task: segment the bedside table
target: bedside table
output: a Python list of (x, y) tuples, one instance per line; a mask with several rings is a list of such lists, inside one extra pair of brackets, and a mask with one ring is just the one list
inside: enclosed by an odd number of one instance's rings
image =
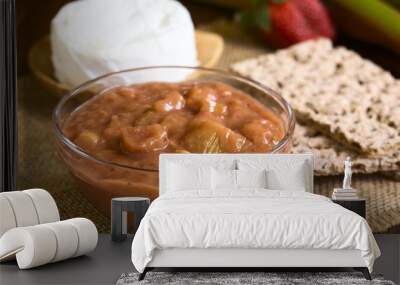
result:
[(332, 199), (333, 202), (340, 205), (345, 208), (356, 213), (364, 218), (366, 218), (366, 200), (364, 199), (344, 200), (340, 200)]
[(112, 241), (123, 241), (127, 238), (128, 230), (128, 225), (127, 212), (133, 213), (134, 217), (133, 221), (134, 225), (134, 230), (136, 231), (150, 204), (150, 199), (142, 197), (119, 197), (117, 198), (113, 198), (111, 202), (112, 213), (111, 214), (111, 233)]

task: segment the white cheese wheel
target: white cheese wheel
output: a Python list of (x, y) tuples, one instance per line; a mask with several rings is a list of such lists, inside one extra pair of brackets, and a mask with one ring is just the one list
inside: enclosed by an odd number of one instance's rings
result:
[[(150, 66), (175, 65), (184, 66), (197, 66), (197, 61), (194, 28), (190, 15), (186, 8), (177, 1), (170, 0), (80, 0), (71, 2), (63, 7), (51, 22), (51, 34), (52, 59), (56, 78), (70, 87), (74, 87), (86, 81), (107, 73), (126, 69)], [(188, 73), (179, 72), (153, 74), (149, 73), (147, 80), (161, 80), (176, 81), (183, 80)]]

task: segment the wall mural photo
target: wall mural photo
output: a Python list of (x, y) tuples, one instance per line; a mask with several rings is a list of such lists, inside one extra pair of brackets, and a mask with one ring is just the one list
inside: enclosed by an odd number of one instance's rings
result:
[(0, 95), (1, 151), (0, 198), (0, 271), (7, 284), (41, 284), (48, 280), (64, 284), (184, 284), (215, 284), (260, 282), (267, 284), (320, 282), (328, 284), (361, 283), (372, 279), (382, 284), (397, 284), (400, 279), (400, 2), (396, 0), (345, 1), (341, 0), (181, 0), (43, 0), (39, 2), (24, 0), (0, 0)]

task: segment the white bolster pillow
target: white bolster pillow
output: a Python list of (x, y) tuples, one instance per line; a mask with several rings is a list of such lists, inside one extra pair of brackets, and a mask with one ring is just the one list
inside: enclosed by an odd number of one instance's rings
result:
[(36, 212), (35, 207), (32, 200), (29, 195), (23, 192), (19, 191), (14, 191), (10, 192), (4, 192), (0, 194), (6, 198), (9, 202), (13, 211), (17, 227), (22, 227), (35, 225), (39, 223), (38, 216)]
[(8, 260), (15, 256), (20, 269), (27, 269), (77, 256), (86, 254), (95, 249), (98, 239), (98, 235), (96, 227), (90, 220), (83, 218), (76, 218), (58, 222), (25, 227), (14, 228), (6, 232), (0, 239), (0, 261)]
[(98, 234), (97, 229), (93, 222), (87, 219), (83, 218), (76, 218), (64, 221), (71, 224), (74, 228), (78, 234), (78, 245), (74, 254), (73, 257), (83, 255), (94, 250), (97, 244), (98, 238)]
[(40, 189), (28, 189), (21, 192), (28, 194), (32, 200), (36, 210), (38, 216), (39, 224), (54, 222), (60, 220), (59, 212), (55, 201), (51, 195), (46, 190)]
[(8, 230), (17, 227), (16, 222), (12, 207), (11, 206), (10, 202), (4, 197), (0, 195), (0, 237)]
[(60, 220), (58, 209), (54, 200), (48, 192), (42, 189), (28, 189), (30, 190), (5, 192), (0, 193), (0, 211), (1, 215), (0, 228), (0, 237), (8, 230), (17, 227), (22, 227), (31, 226), (44, 223), (55, 222)]
[(51, 262), (56, 262), (62, 260), (67, 259), (75, 255), (78, 249), (79, 239), (78, 232), (71, 227), (71, 223), (67, 223), (68, 219), (67, 221), (51, 223), (42, 226), (49, 228), (55, 236), (57, 242), (57, 246), (55, 254)]

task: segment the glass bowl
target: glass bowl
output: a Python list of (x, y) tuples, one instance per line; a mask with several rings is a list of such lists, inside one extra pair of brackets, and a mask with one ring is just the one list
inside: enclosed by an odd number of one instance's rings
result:
[(295, 121), (291, 106), (278, 94), (269, 88), (249, 79), (240, 76), (217, 70), (195, 67), (161, 66), (159, 67), (149, 67), (126, 70), (105, 75), (83, 84), (64, 96), (55, 108), (53, 115), (54, 128), (58, 154), (72, 173), (80, 182), (82, 191), (95, 206), (104, 213), (109, 215), (110, 211), (111, 198), (126, 196), (141, 196), (153, 199), (158, 196), (158, 169), (146, 169), (128, 166), (96, 158), (75, 144), (64, 135), (63, 130), (64, 125), (71, 114), (94, 96), (115, 87), (150, 82), (179, 82), (187, 80), (204, 81), (215, 81), (227, 84), (253, 97), (266, 106), (281, 119), (284, 130), (284, 136), (269, 153), (285, 153), (290, 150)]

